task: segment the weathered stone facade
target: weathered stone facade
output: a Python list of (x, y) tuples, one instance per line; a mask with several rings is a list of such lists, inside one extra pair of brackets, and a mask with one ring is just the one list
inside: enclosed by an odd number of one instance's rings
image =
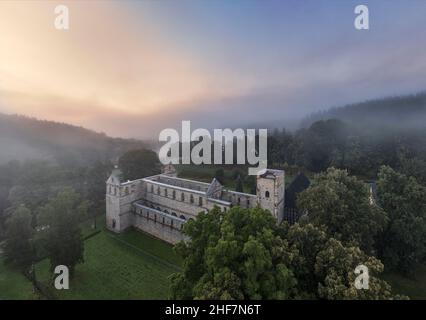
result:
[(170, 243), (175, 244), (185, 238), (180, 231), (185, 222), (196, 217), (201, 212), (209, 210), (216, 206), (220, 207), (225, 212), (235, 205), (245, 208), (251, 208), (259, 206), (270, 211), (279, 224), (282, 220), (284, 212), (284, 171), (267, 169), (266, 173), (257, 177), (257, 195), (236, 192), (227, 190), (215, 179), (210, 184), (176, 177), (170, 170), (166, 173), (132, 181), (121, 182), (119, 170), (115, 169), (107, 181), (106, 200), (106, 222), (109, 229), (115, 232), (120, 232), (132, 226)]

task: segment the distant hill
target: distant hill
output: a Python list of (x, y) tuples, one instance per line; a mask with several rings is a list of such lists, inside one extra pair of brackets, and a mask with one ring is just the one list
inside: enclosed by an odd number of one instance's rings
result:
[(0, 164), (13, 160), (39, 159), (43, 159), (69, 165), (83, 165), (99, 161), (114, 160), (123, 153), (131, 149), (141, 148), (149, 146), (146, 142), (131, 139), (111, 138), (102, 133), (98, 133), (84, 128), (62, 123), (38, 120), (34, 118), (16, 115), (0, 114)]
[(395, 129), (399, 129), (426, 128), (426, 92), (418, 94), (378, 99), (348, 105), (341, 107), (332, 108), (328, 110), (312, 114), (304, 119), (301, 123), (302, 127), (307, 127), (316, 121), (334, 118), (342, 120), (349, 123), (365, 126), (370, 126), (383, 127)]

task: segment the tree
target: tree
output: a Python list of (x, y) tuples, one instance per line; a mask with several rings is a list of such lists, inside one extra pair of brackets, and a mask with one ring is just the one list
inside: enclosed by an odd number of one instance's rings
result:
[(39, 221), (45, 229), (44, 239), (46, 251), (48, 252), (52, 272), (57, 265), (64, 265), (68, 267), (70, 272), (70, 276), (73, 276), (75, 267), (79, 263), (84, 262), (84, 245), (79, 224), (82, 216), (87, 215), (87, 206), (85, 202), (81, 202), (79, 195), (69, 188), (67, 188), (63, 191), (58, 193), (56, 197), (52, 199), (44, 206), (40, 210), (40, 217)]
[[(172, 276), (172, 298), (177, 299), (298, 299), (302, 298), (319, 299), (392, 299), (391, 287), (377, 276), (384, 269), (380, 261), (363, 253), (358, 247), (346, 245), (328, 235), (323, 227), (317, 227), (311, 224), (296, 224), (292, 226), (285, 224), (278, 227), (270, 213), (260, 208), (246, 209), (235, 207), (225, 213), (216, 207), (211, 212), (198, 214), (196, 220), (187, 222), (183, 230), (190, 240), (178, 244), (175, 249), (184, 258), (183, 271)], [(361, 264), (369, 267), (369, 290), (358, 290), (355, 286), (355, 268)]]
[(34, 231), (31, 224), (32, 220), (31, 211), (24, 206), (19, 206), (6, 221), (6, 238), (4, 246), (4, 254), (6, 258), (5, 261), (16, 267), (25, 273), (29, 272), (29, 269), (34, 259), (34, 250), (32, 242)]
[[(315, 266), (315, 271), (316, 275), (320, 280), (318, 286), (318, 294), (319, 298), (328, 299), (363, 299), (390, 299), (394, 298), (392, 294), (391, 286), (385, 281), (376, 276), (384, 271), (384, 265), (376, 258), (365, 254), (357, 247), (346, 247), (339, 241), (332, 238), (327, 241), (324, 249), (318, 253)], [(354, 271), (356, 267), (362, 265), (368, 268), (369, 279), (368, 282), (368, 290), (356, 289), (355, 282), (357, 275)]]
[(339, 164), (344, 164), (347, 148), (346, 144), (347, 136), (347, 129), (345, 125), (342, 121), (335, 119), (330, 119), (328, 120), (315, 122), (309, 129), (300, 132), (299, 134), (301, 138), (301, 147), (303, 155), (303, 165), (307, 167), (310, 170), (317, 172), (324, 170), (334, 163)]
[(296, 208), (297, 195), (306, 189), (310, 186), (310, 181), (303, 172), (299, 172), (297, 175), (288, 187), (285, 192), (285, 207), (292, 208)]
[(408, 176), (411, 176), (415, 177), (417, 181), (423, 185), (426, 185), (426, 161), (422, 159), (416, 158), (412, 158), (408, 159), (406, 158), (402, 158), (401, 161), (402, 167), (401, 169), (402, 173)]
[(414, 177), (408, 177), (402, 174), (396, 172), (391, 168), (387, 166), (382, 166), (378, 175), (378, 191), (379, 203), (388, 214), (389, 218), (389, 223), (381, 239), (379, 254), (387, 267), (407, 273), (411, 272), (416, 264), (424, 260), (426, 256), (426, 188), (420, 185)]
[(132, 150), (125, 153), (119, 160), (119, 167), (122, 173), (124, 180), (133, 180), (161, 173), (161, 164), (156, 153), (154, 151), (145, 149), (140, 149), (138, 150)]
[[(362, 252), (358, 247), (352, 246), (346, 246), (339, 241), (327, 235), (324, 228), (315, 226), (311, 224), (295, 224), (284, 231), (284, 235), (287, 239), (289, 246), (290, 267), (293, 271), (297, 280), (298, 297), (312, 299), (390, 299), (395, 297), (392, 294), (390, 285), (377, 276), (383, 271), (383, 264), (377, 259)], [(364, 265), (368, 267), (369, 273), (369, 290), (360, 290), (355, 287), (355, 268), (360, 265)]]
[(97, 162), (92, 167), (87, 170), (85, 177), (86, 193), (85, 198), (90, 199), (89, 214), (92, 219), (93, 217), (94, 224), (95, 229), (96, 227), (96, 216), (105, 213), (105, 182), (113, 167), (109, 163)]
[(370, 193), (366, 184), (355, 177), (349, 176), (346, 170), (339, 170), (334, 168), (330, 168), (324, 173), (318, 174), (309, 188), (299, 194), (297, 204), (298, 208), (308, 212), (308, 221), (316, 225), (324, 225), (327, 233), (342, 242), (357, 246), (369, 253), (374, 252), (374, 247), (376, 238), (385, 228), (387, 221), (387, 217), (384, 211), (379, 207), (370, 203)]
[(220, 168), (215, 171), (215, 178), (221, 183), (223, 183), (225, 174), (224, 175), (224, 171), (223, 168)]
[(180, 243), (176, 248), (179, 254), (185, 259), (183, 272), (172, 277), (172, 296), (176, 299), (285, 299), (292, 295), (296, 282), (292, 272), (287, 266), (286, 256), (282, 254), (286, 247), (286, 243), (275, 234), (275, 221), (267, 211), (259, 208), (252, 209), (232, 208), (228, 213), (224, 214), (216, 207), (207, 214), (201, 213), (195, 221), (189, 221), (183, 231), (192, 241)]
[(268, 138), (268, 161), (269, 165), (279, 164), (287, 162), (288, 163), (294, 163), (294, 154), (293, 150), (294, 138), (292, 134), (284, 129), (280, 130), (276, 129)]
[(242, 180), (240, 176), (238, 176), (236, 180), (236, 186), (235, 190), (238, 192), (243, 192), (243, 184)]

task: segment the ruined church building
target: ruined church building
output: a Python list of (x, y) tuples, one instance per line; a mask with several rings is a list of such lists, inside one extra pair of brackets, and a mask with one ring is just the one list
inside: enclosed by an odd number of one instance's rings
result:
[(258, 206), (269, 211), (280, 224), (283, 219), (284, 211), (284, 171), (267, 169), (264, 174), (257, 176), (256, 195), (226, 190), (215, 178), (210, 184), (176, 177), (176, 172), (172, 166), (168, 166), (162, 175), (161, 174), (132, 181), (121, 182), (119, 169), (114, 170), (106, 183), (106, 218), (107, 228), (118, 233), (130, 227), (134, 227), (174, 245), (185, 238), (180, 230), (188, 220), (193, 219), (201, 212), (206, 212), (216, 206), (225, 212), (235, 205), (244, 208), (252, 208)]

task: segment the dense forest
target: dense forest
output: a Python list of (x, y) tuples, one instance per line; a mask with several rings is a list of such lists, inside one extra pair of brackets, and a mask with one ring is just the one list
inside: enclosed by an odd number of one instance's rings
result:
[(286, 162), (303, 166), (313, 171), (318, 172), (332, 166), (348, 169), (350, 173), (370, 178), (374, 178), (380, 165), (388, 165), (410, 175), (416, 176), (424, 182), (426, 181), (426, 113), (426, 92), (416, 94), (372, 100), (330, 109), (310, 115), (302, 121), (302, 128), (293, 134), (283, 131), (275, 131), (270, 140), (271, 144), (269, 158), (273, 162)]
[[(268, 167), (306, 171), (313, 178), (311, 184), (307, 178), (291, 202), (301, 212), (309, 212), (308, 217), (293, 226), (283, 225), (277, 228), (268, 215), (258, 210), (246, 211), (234, 208), (224, 220), (219, 214), (203, 216), (184, 228), (184, 232), (195, 240), (196, 246), (191, 247), (177, 246), (186, 261), (189, 269), (171, 280), (174, 298), (265, 298), (388, 299), (401, 297), (392, 293), (389, 285), (378, 277), (374, 278), (375, 288), (366, 294), (351, 290), (352, 278), (347, 278), (356, 261), (368, 260), (375, 274), (381, 274), (385, 268), (412, 275), (417, 265), (426, 262), (426, 128), (407, 120), (422, 117), (425, 107), (425, 94), (380, 100), (333, 109), (296, 131), (276, 129), (269, 133), (268, 146)], [(147, 143), (135, 140), (116, 139), (78, 127), (17, 116), (0, 115), (0, 146), (2, 150), (0, 158), (0, 241), (6, 239), (5, 251), (10, 261), (21, 264), (27, 272), (34, 259), (31, 241), (34, 231), (46, 225), (55, 226), (45, 232), (43, 251), (49, 253), (52, 265), (71, 256), (67, 253), (75, 249), (70, 266), (82, 262), (83, 247), (78, 224), (80, 219), (89, 219), (105, 212), (105, 180), (117, 162), (127, 180), (160, 172), (160, 165), (156, 153), (147, 149)], [(245, 175), (243, 168), (235, 168), (231, 176), (237, 192), (255, 186), (255, 180)], [(245, 266), (260, 264), (268, 265), (269, 271), (262, 276), (256, 273), (258, 268), (242, 268), (235, 262), (240, 256), (249, 259)], [(375, 180), (377, 187), (377, 206), (372, 206), (365, 180)], [(204, 234), (216, 239), (231, 227), (241, 233), (230, 232), (228, 242), (206, 241)], [(57, 247), (55, 239), (61, 235), (76, 240), (68, 246)], [(251, 230), (265, 226), (267, 232), (251, 239)], [(203, 275), (203, 269), (208, 274), (211, 267), (221, 277), (212, 279)], [(400, 115), (400, 125), (394, 125), (398, 107), (409, 115)], [(283, 252), (276, 265), (268, 252)], [(225, 179), (223, 168), (218, 168), (213, 175), (220, 180)], [(329, 268), (337, 258), (342, 260), (336, 270)], [(17, 247), (26, 249), (22, 255), (15, 255)], [(339, 252), (339, 257), (327, 260), (334, 252)], [(205, 260), (207, 252), (219, 253)], [(375, 125), (361, 117), (378, 120)], [(233, 241), (235, 235), (244, 240), (240, 243)], [(315, 248), (307, 252), (298, 247)], [(302, 235), (310, 235), (304, 241), (300, 240)], [(197, 232), (205, 228), (211, 233)], [(310, 261), (301, 268), (301, 261)], [(277, 273), (281, 278), (271, 281)], [(294, 184), (287, 189), (297, 188)], [(269, 286), (272, 281), (277, 287)]]
[(100, 133), (67, 124), (39, 120), (22, 116), (0, 114), (0, 188), (0, 240), (4, 235), (4, 224), (6, 220), (17, 207), (23, 205), (33, 212), (34, 220), (40, 208), (60, 192), (68, 188), (76, 191), (82, 199), (88, 201), (90, 215), (94, 216), (104, 212), (105, 200), (105, 182), (113, 167), (113, 163), (117, 163), (120, 156), (131, 150), (145, 148), (148, 142), (131, 139), (112, 138)]
[(426, 183), (426, 129), (419, 128), (389, 129), (371, 127), (367, 128), (337, 119), (329, 119), (315, 122), (307, 128), (301, 129), (295, 132), (289, 132), (285, 130), (275, 130), (268, 139), (268, 158), (269, 166), (274, 166), (285, 163), (306, 169), (313, 172), (321, 172), (332, 166), (348, 170), (351, 174), (370, 179), (375, 179), (380, 165), (387, 165), (408, 175), (417, 177), (421, 182)]
[(84, 128), (50, 121), (44, 121), (22, 116), (0, 114), (0, 165), (12, 160), (47, 160), (61, 165), (70, 166), (75, 166), (90, 165), (97, 161), (108, 161), (112, 159), (117, 159), (120, 155), (129, 150), (145, 147), (148, 143), (133, 139), (111, 138), (102, 133), (98, 133)]
[(370, 127), (383, 128), (403, 129), (410, 128), (426, 128), (426, 92), (416, 94), (383, 98), (381, 99), (376, 99), (358, 103), (349, 104), (345, 106), (330, 108), (307, 116), (302, 122), (302, 127), (308, 127), (315, 122), (321, 120), (325, 120), (333, 118), (342, 120), (353, 124), (357, 124), (366, 128)]

